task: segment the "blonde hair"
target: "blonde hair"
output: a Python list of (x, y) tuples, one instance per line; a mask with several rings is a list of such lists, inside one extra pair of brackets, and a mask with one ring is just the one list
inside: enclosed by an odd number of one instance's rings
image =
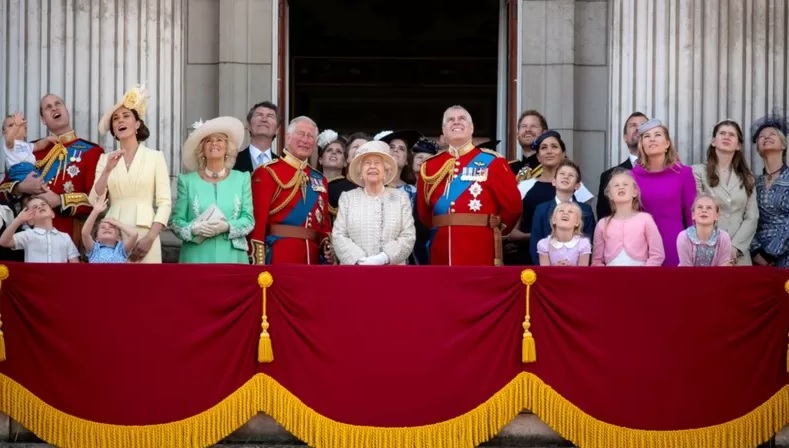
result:
[[(669, 146), (665, 154), (664, 159), (663, 166), (666, 167), (672, 166), (679, 162), (679, 157), (672, 140), (670, 136), (670, 133), (667, 127), (663, 125), (654, 127), (662, 129), (665, 134), (665, 136), (669, 143)], [(639, 136), (638, 153), (638, 158), (637, 163), (643, 168), (647, 169), (648, 158), (643, 146), (644, 135), (643, 134)]]
[(618, 176), (627, 176), (632, 182), (633, 187), (636, 193), (635, 197), (632, 200), (632, 209), (637, 212), (643, 211), (643, 206), (641, 200), (639, 187), (633, 176), (631, 171), (624, 168), (617, 167), (612, 173), (608, 183), (605, 188), (604, 193), (610, 205), (611, 213), (606, 221), (605, 227), (606, 231), (611, 220), (617, 211), (616, 204), (611, 195), (611, 190), (614, 179)]
[(704, 192), (697, 195), (691, 206), (691, 212), (693, 212), (698, 204), (699, 201), (703, 199), (708, 199), (712, 201), (716, 208), (716, 212), (720, 213), (720, 204), (715, 197), (708, 193)]
[(583, 227), (583, 213), (579, 205), (574, 202), (563, 202), (556, 205), (551, 217), (550, 222), (552, 231), (550, 237), (552, 239), (554, 239), (556, 235), (556, 226), (554, 222), (557, 217), (558, 213), (560, 209), (569, 207), (575, 210), (579, 218), (579, 223), (573, 228), (573, 236), (583, 236), (582, 225)]
[(227, 139), (225, 159), (225, 163), (224, 165), (225, 169), (229, 170), (233, 169), (238, 153), (238, 148), (231, 141), (228, 135), (222, 132), (217, 132), (204, 137), (196, 147), (195, 150), (195, 157), (197, 161), (197, 170), (201, 171), (205, 169), (207, 165), (207, 161), (204, 152), (204, 146), (208, 138), (214, 135), (219, 134), (224, 135)]

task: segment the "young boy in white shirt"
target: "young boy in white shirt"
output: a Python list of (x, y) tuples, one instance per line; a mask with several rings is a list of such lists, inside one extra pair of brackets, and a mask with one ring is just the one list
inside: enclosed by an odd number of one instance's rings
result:
[(36, 160), (34, 152), (45, 149), (51, 144), (58, 144), (58, 139), (54, 136), (49, 136), (32, 143), (25, 141), (27, 137), (26, 119), (19, 113), (7, 116), (3, 121), (2, 130), (4, 143), (3, 148), (5, 153), (6, 167), (11, 181), (18, 182), (24, 180), (27, 175), (31, 172), (38, 172), (35, 166)]
[[(55, 213), (47, 202), (38, 198), (31, 198), (26, 206), (0, 236), (0, 246), (25, 251), (25, 262), (54, 263), (79, 263), (78, 249), (68, 234), (56, 230), (53, 225)], [(33, 227), (16, 233), (17, 229), (26, 222)]]

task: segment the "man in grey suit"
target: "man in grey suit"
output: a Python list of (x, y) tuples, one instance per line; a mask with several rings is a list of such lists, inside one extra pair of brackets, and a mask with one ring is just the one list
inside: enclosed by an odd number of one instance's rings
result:
[(625, 142), (629, 149), (630, 153), (629, 157), (619, 165), (605, 171), (601, 174), (596, 209), (598, 222), (601, 219), (610, 215), (611, 211), (608, 199), (605, 195), (605, 189), (611, 177), (612, 172), (616, 168), (632, 169), (634, 164), (638, 157), (638, 129), (641, 124), (648, 121), (648, 117), (641, 112), (636, 111), (630, 114), (625, 123), (623, 133)]
[(258, 167), (272, 161), (278, 157), (276, 153), (271, 147), (279, 129), (280, 119), (277, 106), (269, 101), (263, 101), (252, 106), (247, 115), (248, 130), (250, 138), (250, 143), (248, 147), (238, 153), (234, 169), (239, 171), (252, 172)]

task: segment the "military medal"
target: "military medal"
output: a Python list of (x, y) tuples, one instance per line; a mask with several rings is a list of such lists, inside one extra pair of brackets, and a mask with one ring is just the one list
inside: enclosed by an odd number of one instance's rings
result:
[(80, 172), (79, 168), (75, 165), (71, 165), (67, 167), (66, 171), (68, 175), (72, 178), (76, 177)]
[(63, 184), (63, 189), (65, 193), (73, 193), (74, 191), (74, 186), (72, 182), (70, 181), (68, 181)]
[(74, 163), (75, 162), (81, 162), (81, 156), (82, 152), (80, 149), (76, 154), (71, 156), (70, 158), (70, 162)]
[(472, 195), (473, 199), (470, 201), (468, 206), (471, 211), (476, 212), (480, 211), (482, 207), (481, 200), (477, 197), (482, 193), (483, 189), (479, 182), (475, 181), (471, 186), (468, 191)]

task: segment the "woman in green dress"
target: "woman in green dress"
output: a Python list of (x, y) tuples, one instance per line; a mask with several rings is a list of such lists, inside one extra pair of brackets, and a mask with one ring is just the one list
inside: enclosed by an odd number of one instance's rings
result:
[(254, 228), (250, 177), (249, 173), (232, 170), (244, 133), (243, 123), (234, 117), (219, 117), (208, 121), (195, 123), (194, 129), (183, 146), (183, 156), (184, 174), (179, 175), (177, 198), (171, 221), (171, 226), (176, 236), (183, 241), (180, 256), (180, 263), (228, 263), (249, 264), (246, 235)]

